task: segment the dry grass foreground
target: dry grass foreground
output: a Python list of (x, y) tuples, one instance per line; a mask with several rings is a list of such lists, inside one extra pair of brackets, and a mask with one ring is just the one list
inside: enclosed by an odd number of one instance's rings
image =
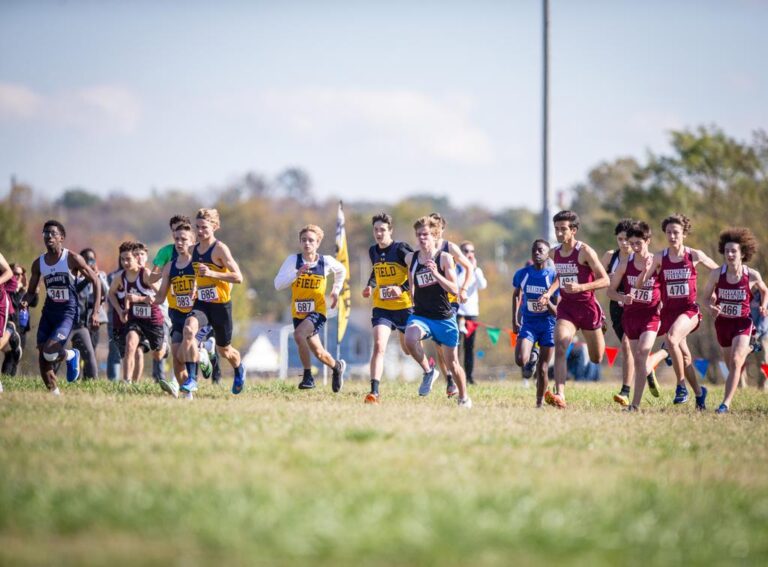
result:
[[(766, 564), (768, 560), (768, 397), (754, 391), (739, 391), (731, 415), (697, 414), (691, 404), (673, 408), (669, 388), (658, 401), (647, 396), (642, 414), (624, 414), (610, 401), (615, 385), (571, 386), (568, 411), (533, 409), (533, 391), (510, 381), (473, 387), (474, 409), (463, 412), (446, 400), (441, 387), (424, 400), (417, 397), (415, 385), (384, 383), (380, 407), (361, 403), (368, 384), (348, 383), (341, 394), (333, 395), (328, 387), (300, 393), (293, 382), (264, 381), (250, 384), (240, 397), (205, 382), (194, 402), (164, 397), (150, 381), (132, 389), (101, 382), (63, 386), (60, 400), (46, 394), (39, 379), (4, 379), (5, 392), (0, 398), (0, 565), (85, 565), (443, 565), (576, 564)], [(723, 391), (712, 388), (710, 406), (716, 406)]]

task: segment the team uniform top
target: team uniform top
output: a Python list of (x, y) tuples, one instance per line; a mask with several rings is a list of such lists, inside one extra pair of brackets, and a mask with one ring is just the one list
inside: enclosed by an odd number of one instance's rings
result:
[(629, 314), (640, 311), (652, 310), (657, 311), (661, 298), (660, 283), (655, 274), (648, 276), (642, 288), (637, 288), (637, 280), (642, 271), (635, 266), (634, 257), (634, 253), (629, 256), (625, 272), (620, 286), (625, 290), (629, 290), (629, 294), (632, 298), (632, 303), (624, 304), (624, 310), (625, 314)]
[(723, 265), (714, 291), (716, 295), (716, 304), (720, 309), (720, 317), (724, 317), (730, 319), (750, 319), (750, 303), (752, 299), (752, 293), (749, 278), (749, 269), (745, 264), (743, 267), (743, 272), (741, 277), (737, 283), (730, 283), (727, 279), (727, 265)]
[(686, 246), (681, 262), (672, 262), (669, 256), (669, 249), (667, 248), (663, 251), (660, 270), (658, 279), (661, 287), (661, 299), (664, 311), (670, 310), (685, 309), (695, 303), (697, 294), (697, 274), (691, 250)]
[[(414, 252), (408, 243), (396, 241), (384, 248), (379, 248), (378, 244), (370, 247), (369, 254), (373, 267), (373, 276), (376, 286), (373, 297), (373, 307), (388, 310), (396, 310), (409, 309), (413, 307), (413, 301), (408, 286), (408, 267), (405, 261), (406, 254)], [(387, 289), (391, 286), (398, 286), (404, 289), (399, 298)]]
[(568, 293), (563, 288), (565, 284), (570, 283), (588, 284), (594, 281), (594, 275), (590, 267), (583, 265), (578, 262), (578, 258), (582, 245), (582, 241), (577, 241), (569, 256), (563, 256), (561, 251), (562, 245), (555, 246), (554, 257), (555, 269), (559, 280), (561, 296), (563, 302), (591, 302), (594, 298), (594, 291), (585, 291), (574, 293)]
[[(415, 251), (411, 263), (410, 270), (414, 284), (413, 296), (414, 302), (414, 315), (437, 320), (446, 320), (454, 317), (449, 294), (439, 283), (430, 270), (419, 262), (419, 253)], [(440, 263), (442, 250), (438, 250), (433, 259), (436, 264), (441, 275), (445, 275)]]
[(213, 252), (219, 241), (214, 241), (205, 253), (199, 253), (199, 243), (194, 246), (192, 256), (192, 260), (197, 276), (197, 300), (206, 303), (222, 304), (229, 303), (231, 298), (231, 283), (219, 279), (199, 275), (199, 266), (202, 264), (206, 265), (212, 271), (220, 273), (226, 273), (230, 270), (223, 266), (220, 266), (213, 261)]
[(325, 296), (327, 285), (327, 275), (334, 273), (334, 284), (331, 292), (340, 293), (346, 276), (346, 268), (337, 260), (329, 255), (320, 255), (315, 263), (310, 263), (308, 271), (298, 277), (298, 271), (305, 262), (301, 253), (289, 256), (285, 261), (275, 279), (275, 287), (279, 290), (291, 286), (292, 296), (292, 318), (297, 319), (303, 319), (313, 312), (326, 316), (326, 303)]
[[(136, 303), (131, 305), (128, 315), (128, 323), (133, 322), (145, 323), (162, 326), (164, 323), (164, 316), (160, 307), (153, 304)], [(148, 284), (144, 280), (145, 270), (141, 270), (138, 275), (135, 281), (130, 281), (125, 271), (121, 274), (122, 282), (122, 286), (125, 294), (135, 294), (151, 298), (155, 298), (155, 290)]]
[(194, 293), (196, 277), (194, 265), (192, 261), (182, 269), (177, 267), (178, 254), (174, 251), (172, 256), (169, 277), (169, 284), (166, 298), (170, 309), (183, 313), (187, 313), (191, 311), (194, 303)]
[[(521, 290), (522, 294), (522, 303), (520, 308), (521, 320), (524, 321), (552, 316), (547, 306), (542, 306), (538, 303), (538, 299), (546, 292), (557, 276), (555, 269), (550, 266), (545, 266), (540, 270), (533, 265), (529, 265), (517, 270), (513, 277), (513, 287)], [(553, 299), (557, 296), (560, 290), (556, 290)]]
[(76, 278), (69, 268), (68, 263), (69, 250), (64, 247), (57, 262), (52, 266), (45, 263), (45, 254), (41, 254), (39, 261), (40, 272), (46, 288), (46, 298), (43, 309), (48, 313), (55, 315), (72, 316), (76, 319), (78, 312), (78, 300), (76, 288)]

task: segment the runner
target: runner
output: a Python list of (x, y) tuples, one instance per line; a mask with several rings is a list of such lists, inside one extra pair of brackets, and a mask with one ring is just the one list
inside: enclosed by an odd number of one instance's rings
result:
[[(10, 321), (11, 311), (11, 306), (10, 299), (4, 285), (14, 277), (14, 273), (4, 256), (0, 252), (0, 350), (5, 349), (8, 344), (15, 329)], [(2, 382), (0, 382), (0, 393), (3, 391)]]
[[(84, 274), (91, 282), (94, 287), (95, 303), (99, 304), (101, 300), (101, 288), (98, 276), (87, 264), (81, 256), (63, 247), (66, 234), (64, 226), (56, 220), (48, 220), (43, 227), (43, 238), (46, 249), (32, 264), (29, 288), (21, 304), (22, 309), (27, 309), (37, 291), (42, 276), (46, 289), (46, 298), (38, 325), (37, 340), (41, 376), (46, 386), (53, 395), (60, 395), (54, 366), (57, 362), (66, 361), (68, 382), (75, 382), (80, 376), (80, 359), (78, 351), (64, 348), (78, 313), (78, 302), (75, 287), (75, 278), (78, 273)], [(94, 311), (91, 326), (98, 327), (98, 312)]]
[(172, 325), (170, 335), (171, 349), (174, 377), (169, 381), (160, 382), (160, 386), (176, 398), (179, 394), (179, 382), (184, 383), (187, 378), (187, 373), (184, 358), (180, 356), (180, 345), (183, 339), (184, 329), (187, 317), (193, 306), (196, 293), (195, 283), (196, 279), (191, 252), (194, 241), (194, 235), (191, 223), (175, 223), (174, 238), (174, 250), (169, 261), (165, 264), (161, 273), (162, 283), (155, 300), (155, 305), (160, 305), (167, 300), (169, 308), (169, 315)]
[[(682, 214), (676, 213), (662, 220), (661, 228), (665, 233), (669, 246), (662, 251), (655, 254), (653, 261), (645, 272), (638, 277), (638, 287), (643, 287), (646, 277), (657, 273), (661, 288), (661, 324), (658, 335), (666, 335), (665, 346), (671, 356), (677, 380), (676, 392), (673, 403), (677, 404), (686, 403), (689, 399), (689, 394), (685, 384), (686, 377), (695, 392), (697, 408), (703, 409), (706, 393), (698, 384), (691, 354), (687, 342), (686, 337), (697, 329), (701, 320), (700, 310), (696, 302), (697, 264), (701, 263), (713, 271), (720, 267), (702, 251), (684, 246), (684, 240), (691, 231), (691, 220)], [(658, 383), (649, 386), (653, 395), (658, 396)]]
[[(474, 275), (473, 266), (469, 259), (465, 256), (458, 245), (443, 238), (445, 229), (447, 225), (446, 219), (439, 213), (434, 212), (429, 215), (439, 223), (439, 231), (437, 239), (437, 249), (450, 254), (452, 257), (456, 266), (461, 266), (469, 276), (459, 285), (458, 293), (449, 293), (448, 297), (452, 307), (454, 314), (457, 314), (460, 303), (465, 303), (467, 300), (467, 290), (474, 280)], [(448, 397), (452, 397), (458, 394), (458, 389), (453, 378), (453, 374), (447, 367), (443, 355), (442, 349), (436, 348), (437, 358), (440, 368), (446, 375), (446, 393)]]
[(381, 213), (372, 217), (373, 233), (376, 244), (370, 247), (369, 254), (373, 267), (371, 279), (362, 291), (362, 297), (367, 298), (373, 297), (372, 325), (374, 343), (370, 366), (371, 391), (365, 397), (365, 403), (379, 403), (379, 386), (384, 364), (384, 354), (392, 331), (398, 330), (401, 349), (408, 354), (405, 342), (405, 328), (409, 317), (413, 311), (413, 302), (409, 291), (408, 274), (408, 265), (405, 260), (406, 256), (413, 251), (410, 245), (404, 242), (394, 241), (392, 237), (393, 220), (389, 214)]
[(172, 239), (175, 241), (160, 248), (154, 258), (152, 264), (150, 279), (150, 283), (155, 283), (161, 279), (164, 267), (176, 256), (175, 239), (175, 233), (178, 227), (182, 225), (192, 225), (192, 221), (189, 217), (178, 214), (170, 218), (169, 225)]
[[(123, 242), (119, 249), (121, 265), (123, 269), (122, 275), (114, 280), (110, 288), (109, 297), (118, 317), (123, 323), (122, 331), (123, 357), (122, 363), (123, 371), (123, 380), (127, 383), (137, 382), (142, 378), (136, 367), (136, 354), (142, 341), (147, 342), (155, 360), (161, 360), (165, 353), (166, 345), (162, 310), (155, 304), (156, 290), (149, 282), (149, 270), (144, 267), (140, 267), (137, 252), (142, 250), (143, 244), (134, 242)], [(161, 385), (166, 392), (169, 387)]]
[(553, 395), (548, 389), (544, 395), (546, 403), (562, 409), (566, 407), (565, 394), (565, 383), (567, 375), (567, 350), (577, 330), (581, 330), (588, 348), (590, 360), (596, 364), (600, 363), (604, 354), (605, 346), (602, 328), (604, 317), (602, 309), (594, 296), (594, 291), (608, 286), (609, 279), (594, 250), (586, 244), (576, 239), (580, 224), (578, 215), (574, 212), (565, 210), (556, 214), (553, 218), (555, 232), (559, 245), (549, 252), (554, 261), (558, 278), (539, 299), (539, 304), (546, 307), (554, 291), (559, 287), (561, 295), (557, 310), (557, 318), (555, 330), (555, 364), (554, 373), (556, 384), (556, 391)]
[(231, 345), (233, 326), (231, 296), (231, 284), (240, 284), (243, 280), (242, 274), (227, 245), (214, 237), (214, 232), (220, 228), (220, 218), (217, 210), (202, 208), (197, 213), (195, 222), (197, 232), (198, 244), (193, 247), (192, 259), (196, 274), (197, 296), (192, 310), (186, 319), (182, 344), (180, 348), (188, 374), (187, 380), (181, 388), (184, 392), (193, 392), (197, 390), (197, 373), (199, 357), (199, 345), (196, 336), (200, 328), (210, 324), (213, 328), (218, 356), (226, 359), (235, 371), (231, 393), (240, 394), (244, 388), (246, 376), (239, 351)]
[[(660, 326), (660, 303), (661, 295), (658, 274), (654, 273), (647, 277), (642, 286), (638, 287), (638, 277), (653, 260), (653, 255), (648, 249), (651, 236), (650, 226), (646, 222), (636, 221), (624, 232), (633, 252), (626, 258), (621, 259), (611, 278), (611, 282), (607, 294), (610, 300), (623, 305), (621, 327), (630, 344), (634, 365), (635, 390), (631, 405), (627, 406), (628, 410), (635, 411), (639, 409), (646, 379), (651, 390), (657, 389), (654, 367), (651, 360), (651, 351)], [(622, 395), (626, 391), (622, 387)]]
[[(474, 244), (470, 241), (463, 241), (460, 245), (460, 250), (470, 262), (472, 266), (472, 282), (467, 289), (467, 300), (458, 306), (457, 320), (463, 345), (463, 365), (467, 384), (474, 384), (473, 372), (474, 368), (474, 345), (477, 334), (467, 332), (466, 321), (476, 321), (479, 316), (479, 291), (486, 289), (488, 284), (483, 271), (477, 264)], [(468, 272), (460, 265), (456, 265), (458, 285), (461, 287), (466, 279)]]
[(458, 390), (458, 407), (471, 408), (473, 404), (467, 394), (464, 372), (458, 361), (459, 333), (455, 315), (449, 299), (449, 293), (458, 294), (457, 279), (453, 259), (450, 253), (441, 251), (436, 244), (440, 233), (440, 222), (431, 217), (420, 217), (413, 226), (419, 243), (418, 251), (408, 254), (406, 261), (409, 266), (409, 287), (413, 290), (414, 312), (408, 319), (405, 336), (409, 352), (424, 371), (422, 383), (419, 389), (419, 396), (427, 396), (439, 374), (438, 370), (430, 364), (422, 346), (422, 340), (431, 338), (442, 352), (448, 371), (456, 378), (455, 383)]
[(343, 387), (346, 362), (342, 359), (335, 360), (323, 346), (319, 337), (319, 332), (326, 323), (326, 298), (327, 276), (332, 272), (334, 276), (334, 282), (330, 295), (330, 307), (335, 309), (346, 275), (346, 268), (332, 256), (319, 254), (317, 251), (325, 234), (319, 226), (310, 224), (303, 227), (299, 232), (299, 240), (301, 244), (302, 253), (289, 255), (283, 263), (274, 281), (275, 289), (281, 290), (291, 287), (294, 336), (303, 368), (303, 375), (298, 389), (311, 389), (316, 386), (311, 371), (311, 361), (310, 354), (314, 354), (319, 361), (332, 369), (332, 391), (337, 394)]
[(751, 231), (745, 227), (728, 228), (720, 233), (718, 251), (724, 256), (725, 262), (720, 269), (711, 272), (705, 286), (703, 296), (709, 299), (709, 309), (713, 318), (718, 342), (722, 349), (723, 357), (727, 363), (729, 372), (725, 387), (724, 400), (715, 412), (721, 414), (728, 413), (747, 357), (751, 350), (750, 345), (753, 323), (750, 317), (750, 304), (753, 288), (757, 287), (761, 295), (760, 314), (764, 316), (768, 315), (768, 289), (759, 273), (743, 263), (751, 260), (757, 249), (757, 243)]
[(556, 279), (555, 269), (547, 264), (551, 247), (547, 240), (537, 239), (532, 244), (531, 256), (532, 264), (518, 270), (513, 277), (513, 330), (518, 337), (515, 349), (515, 360), (518, 367), (525, 368), (531, 365), (533, 347), (538, 344), (540, 352), (533, 361), (536, 371), (536, 407), (542, 407), (543, 399), (548, 387), (548, 368), (554, 342), (554, 333), (556, 321), (556, 306), (559, 299), (559, 291), (555, 291), (550, 301), (544, 307), (538, 300), (549, 288)]

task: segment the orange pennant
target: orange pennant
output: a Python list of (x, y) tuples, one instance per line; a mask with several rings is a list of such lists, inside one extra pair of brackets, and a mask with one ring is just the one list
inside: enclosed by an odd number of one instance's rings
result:
[(614, 347), (609, 347), (605, 346), (605, 353), (607, 357), (610, 367), (613, 367), (615, 361), (619, 351), (619, 349)]
[(760, 365), (760, 366), (763, 373), (766, 378), (767, 380), (768, 378), (768, 364), (764, 363)]
[(508, 334), (509, 334), (510, 338), (510, 344), (512, 348), (516, 347), (518, 335), (511, 330), (507, 329), (505, 329)]

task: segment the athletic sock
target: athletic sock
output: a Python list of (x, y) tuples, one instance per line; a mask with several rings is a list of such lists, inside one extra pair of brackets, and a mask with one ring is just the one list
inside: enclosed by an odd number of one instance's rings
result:
[(186, 362), (185, 365), (188, 374), (188, 378), (193, 380), (197, 380), (198, 363), (194, 362)]
[(75, 351), (71, 349), (65, 349), (66, 356), (66, 360), (68, 361), (73, 359), (75, 356)]
[(333, 368), (333, 370), (338, 371), (341, 369), (341, 365), (339, 360), (337, 360), (334, 365)]
[(452, 374), (447, 374), (446, 377), (447, 384), (449, 384), (449, 385), (454, 383), (454, 380)]
[(371, 380), (371, 393), (378, 395), (379, 393), (379, 385), (380, 381), (378, 380)]
[(303, 372), (303, 378), (310, 378), (312, 377), (311, 370), (312, 369), (304, 369)]
[(629, 395), (631, 391), (631, 387), (627, 385), (622, 385), (622, 387), (620, 393), (622, 395)]

